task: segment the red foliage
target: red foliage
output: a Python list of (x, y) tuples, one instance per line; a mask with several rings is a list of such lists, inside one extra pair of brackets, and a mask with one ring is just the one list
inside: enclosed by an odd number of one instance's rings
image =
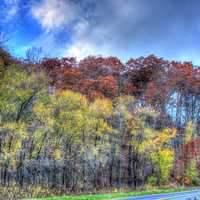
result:
[(94, 100), (97, 98), (101, 98), (102, 99), (106, 97), (100, 92), (95, 90), (91, 90), (88, 94), (88, 96), (89, 100), (93, 101)]
[(200, 162), (200, 138), (196, 138), (198, 139), (194, 139), (183, 145), (181, 149), (181, 152), (180, 159), (186, 164), (190, 162), (188, 161), (195, 160), (199, 166)]
[(192, 64), (192, 63), (187, 62), (181, 63), (176, 62), (172, 62), (172, 66), (170, 70), (170, 81), (173, 85), (173, 87), (180, 91), (180, 92), (185, 94), (192, 93), (197, 93), (200, 89), (200, 73), (199, 68), (194, 68)]
[(99, 80), (98, 81), (98, 87), (97, 85), (98, 90), (102, 92), (106, 97), (113, 98), (117, 96), (118, 94), (118, 85), (117, 81), (115, 77), (111, 75), (109, 75), (104, 77)]
[(11, 65), (12, 64), (16, 64), (18, 61), (13, 58), (10, 53), (9, 53), (1, 47), (0, 48), (0, 64), (4, 65), (5, 66)]
[(88, 79), (82, 79), (81, 81), (80, 79), (78, 86), (77, 85), (77, 90), (78, 90), (82, 93), (86, 95), (90, 95), (88, 94), (92, 91), (96, 91), (97, 89), (97, 82), (96, 80)]
[(200, 90), (200, 72), (199, 68), (194, 68), (191, 63), (185, 63), (171, 62), (158, 58), (153, 55), (146, 57), (147, 58), (142, 57), (135, 59), (130, 59), (125, 66), (122, 63), (117, 57), (109, 57), (105, 58), (101, 57), (88, 57), (82, 60), (78, 63), (75, 58), (51, 59), (44, 59), (41, 66), (52, 79), (52, 83), (59, 89), (71, 89), (82, 93), (91, 96), (91, 92), (96, 94), (110, 98), (114, 98), (120, 94), (126, 94), (138, 96), (143, 96), (147, 102), (157, 106), (164, 105), (173, 91), (178, 91), (185, 94), (197, 94)]
[[(131, 84), (133, 85), (132, 88), (134, 88), (133, 92), (135, 93), (136, 92), (140, 95), (145, 91), (149, 82), (157, 79), (158, 75), (163, 71), (164, 71), (165, 67), (168, 66), (168, 62), (158, 58), (153, 55), (149, 55), (151, 56), (145, 57), (147, 58), (141, 57), (137, 59), (131, 59), (127, 62), (126, 67), (126, 71), (124, 75), (125, 83), (125, 85), (128, 85), (130, 89)], [(136, 87), (138, 89), (136, 90), (135, 89)]]
[(175, 177), (179, 177), (180, 180), (176, 180), (180, 182), (185, 180), (180, 179), (182, 178), (180, 177), (185, 177), (185, 174), (188, 163), (190, 163), (193, 159), (196, 163), (198, 168), (200, 169), (200, 138), (196, 138), (198, 139), (194, 139), (185, 144), (182, 145), (178, 154), (177, 157), (175, 164), (174, 171), (174, 175)]
[(90, 79), (94, 79), (96, 80), (100, 77), (110, 75), (118, 76), (120, 72), (124, 67), (120, 60), (118, 58), (112, 57), (105, 58), (101, 57), (88, 57), (82, 60), (81, 60), (79, 64), (80, 70), (84, 76)]

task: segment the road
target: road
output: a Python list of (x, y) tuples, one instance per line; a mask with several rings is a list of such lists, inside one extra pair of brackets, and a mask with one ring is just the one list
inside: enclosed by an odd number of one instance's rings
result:
[(194, 190), (181, 192), (177, 192), (164, 194), (158, 194), (148, 195), (136, 197), (130, 197), (118, 199), (119, 200), (200, 200), (200, 189), (196, 190)]

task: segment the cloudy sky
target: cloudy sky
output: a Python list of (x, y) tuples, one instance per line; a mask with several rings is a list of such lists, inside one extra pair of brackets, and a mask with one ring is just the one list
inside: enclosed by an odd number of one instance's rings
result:
[(191, 60), (196, 64), (200, 64), (200, 0), (0, 0), (0, 31), (5, 33), (9, 39), (7, 45), (11, 52), (18, 57), (24, 56), (26, 49), (33, 46), (42, 47), (46, 55), (54, 57), (71, 56), (75, 56), (80, 59), (88, 55), (118, 56), (124, 61), (131, 57), (145, 56), (152, 54), (168, 59), (185, 60)]

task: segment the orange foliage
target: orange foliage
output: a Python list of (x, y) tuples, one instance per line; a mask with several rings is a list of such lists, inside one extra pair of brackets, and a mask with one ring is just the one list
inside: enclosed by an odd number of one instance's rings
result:
[(118, 85), (117, 81), (115, 77), (111, 75), (107, 75), (109, 76), (106, 76), (102, 78), (98, 81), (98, 90), (99, 90), (107, 97), (113, 98), (117, 96), (118, 94)]
[(180, 151), (177, 156), (177, 159), (175, 163), (174, 172), (175, 178), (178, 182), (182, 182), (186, 184), (187, 185), (191, 184), (190, 183), (188, 179), (185, 174), (188, 163), (190, 163), (193, 159), (196, 163), (198, 168), (200, 169), (200, 138), (196, 138), (198, 139), (194, 139), (185, 144), (182, 145), (180, 149)]
[(67, 89), (71, 89), (85, 94), (89, 97), (93, 94), (92, 96), (104, 96), (109, 98), (113, 98), (119, 95), (127, 94), (137, 96), (143, 96), (147, 102), (156, 105), (160, 105), (167, 101), (170, 96), (172, 91), (176, 90), (183, 94), (197, 94), (200, 90), (200, 69), (193, 66), (192, 63), (187, 62), (183, 63), (164, 60), (153, 55), (146, 57), (140, 57), (136, 59), (131, 59), (124, 65), (117, 57), (97, 57), (91, 56), (84, 59), (79, 62), (77, 62), (75, 58), (51, 59), (44, 59), (40, 66), (43, 68), (51, 78), (53, 83), (57, 88), (62, 90)]

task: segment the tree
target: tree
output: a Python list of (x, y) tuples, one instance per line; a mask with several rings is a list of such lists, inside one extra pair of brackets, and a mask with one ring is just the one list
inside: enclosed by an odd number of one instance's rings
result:
[(29, 63), (35, 64), (39, 64), (41, 62), (42, 58), (42, 56), (43, 52), (42, 47), (33, 47), (26, 50), (26, 58), (25, 60)]
[(190, 185), (190, 184), (197, 185), (200, 183), (198, 178), (199, 176), (198, 167), (197, 169), (196, 162), (193, 160), (192, 160), (187, 164), (186, 173), (185, 184)]
[(23, 153), (23, 144), (28, 138), (28, 134), (29, 124), (32, 119), (32, 115), (31, 108), (33, 103), (39, 94), (44, 88), (46, 86), (47, 82), (43, 74), (37, 75), (37, 79), (35, 74), (30, 75), (18, 66), (14, 65), (6, 70), (4, 75), (0, 82), (0, 104), (1, 132), (0, 146), (1, 152), (1, 160), (3, 164), (4, 178), (4, 183), (7, 184), (8, 172), (8, 168), (11, 166), (15, 168), (22, 164), (21, 157)]
[[(168, 179), (170, 171), (173, 165), (173, 151), (170, 144), (171, 140), (175, 137), (176, 133), (176, 129), (163, 129), (162, 131), (158, 131), (153, 128), (153, 122), (158, 114), (154, 110), (147, 107), (142, 108), (138, 106), (136, 102), (130, 97), (120, 97), (115, 109), (116, 115), (119, 119), (118, 124), (118, 129), (120, 138), (119, 141), (120, 149), (119, 153), (126, 152), (124, 154), (129, 157), (124, 158), (128, 161), (128, 166), (127, 171), (129, 180), (128, 181), (129, 185), (134, 184), (134, 187), (136, 187), (140, 184), (144, 183), (148, 176), (152, 175), (153, 169), (157, 169), (158, 177), (158, 183), (162, 179), (163, 181)], [(153, 164), (152, 171), (147, 172), (145, 167), (149, 164)], [(168, 159), (164, 164), (163, 160), (165, 155), (169, 155)]]
[(189, 121), (186, 126), (185, 131), (185, 143), (187, 143), (192, 140), (192, 139), (196, 137), (196, 128), (192, 122), (190, 121)]
[(143, 57), (136, 59), (132, 59), (124, 66), (116, 57), (88, 57), (79, 62), (74, 58), (44, 58), (41, 64), (29, 64), (17, 61), (12, 61), (12, 56), (5, 51), (0, 51), (0, 185), (11, 185), (16, 182), (20, 189), (26, 186), (46, 188), (50, 191), (56, 190), (56, 193), (90, 191), (107, 188), (122, 187), (130, 187), (135, 188), (143, 186), (151, 180), (157, 185), (166, 184), (174, 177), (180, 182), (190, 184), (194, 183), (194, 177), (200, 165), (200, 140), (198, 136), (199, 122), (199, 71), (190, 63), (171, 62), (154, 56)]

